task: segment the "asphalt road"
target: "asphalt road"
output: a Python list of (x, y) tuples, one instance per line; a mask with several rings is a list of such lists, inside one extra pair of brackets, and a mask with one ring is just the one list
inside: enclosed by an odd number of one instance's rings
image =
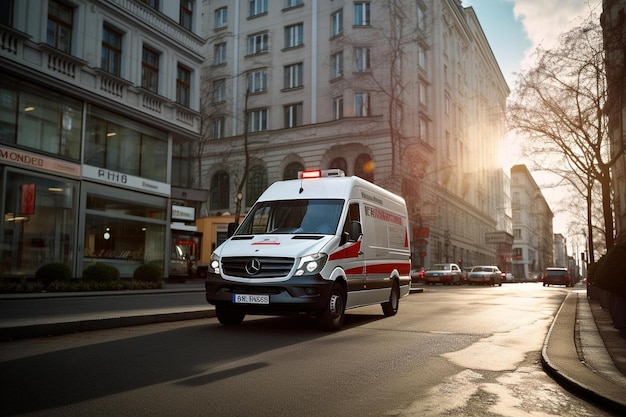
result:
[(75, 416), (201, 416), (438, 416), (442, 415), (487, 416), (605, 416), (609, 415), (566, 391), (542, 371), (539, 354), (552, 318), (569, 290), (530, 284), (498, 287), (429, 287), (425, 292), (402, 299), (398, 315), (385, 319), (379, 306), (351, 310), (341, 332), (321, 333), (314, 321), (294, 318), (250, 317), (239, 327), (223, 327), (213, 318), (98, 331), (0, 343), (0, 400), (2, 415)]

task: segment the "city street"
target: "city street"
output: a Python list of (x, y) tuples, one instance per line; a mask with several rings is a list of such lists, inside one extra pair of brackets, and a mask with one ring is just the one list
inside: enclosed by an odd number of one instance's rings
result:
[(0, 401), (3, 415), (76, 416), (142, 415), (297, 416), (337, 415), (348, 416), (419, 416), (442, 415), (486, 416), (610, 416), (563, 389), (541, 369), (540, 350), (554, 315), (570, 288), (543, 288), (540, 284), (530, 283), (488, 287), (431, 287), (402, 299), (398, 315), (385, 319), (379, 306), (349, 311), (344, 329), (334, 333), (320, 332), (313, 320), (278, 317), (248, 317), (240, 327), (222, 327), (215, 318), (157, 324), (0, 343)]

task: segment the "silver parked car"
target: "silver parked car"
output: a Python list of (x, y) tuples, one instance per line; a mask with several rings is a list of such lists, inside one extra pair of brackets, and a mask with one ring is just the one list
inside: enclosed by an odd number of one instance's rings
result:
[(469, 273), (467, 279), (469, 285), (490, 285), (494, 286), (497, 285), (502, 286), (502, 273), (497, 266), (475, 266)]
[(426, 269), (424, 280), (426, 284), (434, 285), (438, 283), (445, 285), (461, 285), (462, 272), (460, 267), (454, 263), (438, 263), (432, 265), (427, 271)]

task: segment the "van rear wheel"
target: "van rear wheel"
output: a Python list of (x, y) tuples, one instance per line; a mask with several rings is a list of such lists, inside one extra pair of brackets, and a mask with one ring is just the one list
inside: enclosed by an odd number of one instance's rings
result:
[(225, 305), (218, 304), (215, 306), (216, 310), (216, 315), (219, 322), (223, 325), (229, 326), (233, 326), (241, 324), (245, 317), (245, 313), (235, 310), (230, 307)]
[(323, 312), (319, 319), (321, 327), (327, 331), (336, 331), (342, 326), (345, 318), (345, 297), (344, 292), (340, 285), (336, 283), (333, 283), (331, 290), (329, 299)]
[(388, 317), (396, 314), (398, 310), (399, 306), (400, 293), (397, 281), (394, 281), (391, 291), (389, 301), (381, 304), (384, 315)]

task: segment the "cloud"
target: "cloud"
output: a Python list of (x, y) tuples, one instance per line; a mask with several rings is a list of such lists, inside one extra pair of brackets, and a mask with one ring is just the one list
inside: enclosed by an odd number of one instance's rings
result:
[(506, 0), (514, 3), (513, 11), (515, 19), (521, 22), (525, 32), (532, 45), (526, 52), (526, 56), (522, 63), (522, 68), (530, 64), (530, 57), (533, 51), (539, 46), (548, 49), (553, 47), (557, 44), (560, 34), (567, 32), (593, 13), (600, 14), (602, 7), (602, 0)]

